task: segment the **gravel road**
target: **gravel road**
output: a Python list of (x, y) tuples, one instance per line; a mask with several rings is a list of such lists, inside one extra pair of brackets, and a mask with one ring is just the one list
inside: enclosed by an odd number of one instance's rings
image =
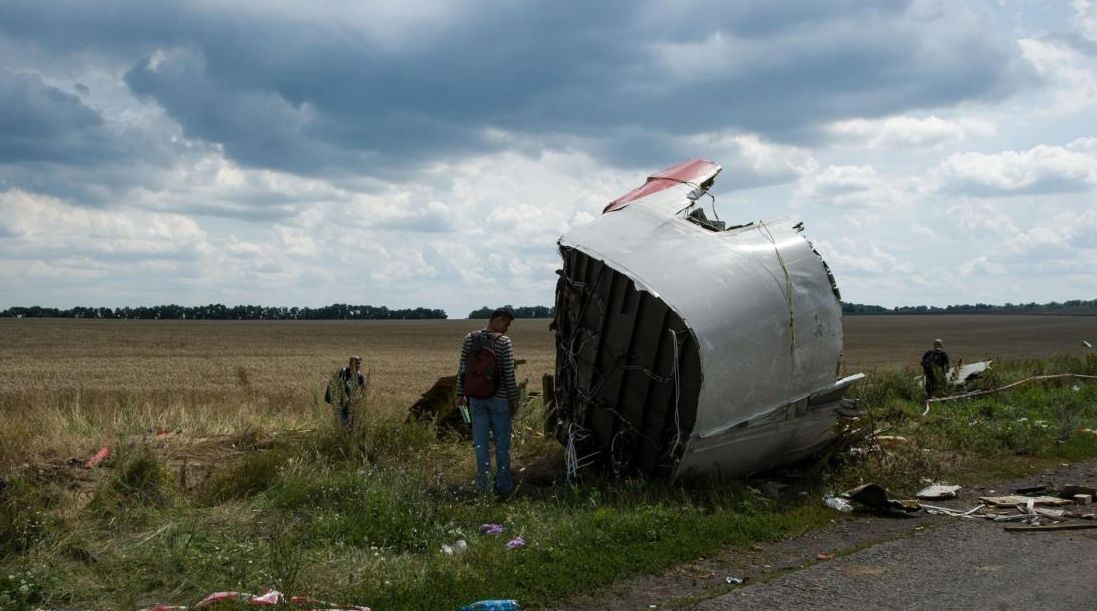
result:
[[(1003, 530), (1003, 524), (980, 519), (938, 517), (917, 519), (918, 526), (898, 537), (752, 585), (748, 585), (700, 603), (694, 608), (703, 610), (796, 608), (801, 609), (1097, 609), (1097, 529), (1050, 532), (1013, 533)], [(1032, 485), (1042, 483), (1084, 482), (1092, 486), (1097, 479), (1097, 460), (1047, 472), (1043, 478), (1032, 478), (1012, 485)], [(978, 494), (993, 491), (978, 489), (967, 492), (953, 507), (972, 507)]]
[(798, 608), (808, 609), (1097, 609), (1097, 530), (1027, 533), (1005, 533), (1001, 524), (959, 519), (939, 527), (918, 531), (913, 536), (884, 543), (832, 561), (821, 563), (758, 585), (742, 588), (698, 605), (701, 610)]

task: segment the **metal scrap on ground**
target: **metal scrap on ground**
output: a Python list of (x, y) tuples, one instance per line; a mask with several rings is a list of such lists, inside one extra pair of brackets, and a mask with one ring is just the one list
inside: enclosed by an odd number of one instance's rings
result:
[[(981, 504), (969, 509), (962, 509), (892, 499), (884, 488), (870, 483), (846, 492), (839, 496), (827, 496), (824, 500), (826, 505), (841, 511), (849, 511), (848, 506), (840, 502), (847, 498), (864, 506), (877, 510), (884, 510), (893, 515), (908, 515), (913, 512), (922, 511), (929, 514), (972, 519), (984, 519), (996, 522), (1010, 523), (1021, 522), (1028, 526), (1022, 527), (1007, 526), (1008, 531), (1041, 531), (1097, 528), (1097, 514), (1074, 509), (1089, 504), (1093, 495), (1077, 492), (1094, 490), (1086, 486), (1068, 485), (1061, 487), (1056, 496), (1044, 494), (1039, 496), (1011, 495), (992, 497), (980, 497)], [(925, 490), (937, 487), (951, 489), (960, 487), (934, 485)], [(1040, 486), (1030, 489), (1044, 492), (1047, 488)]]
[(915, 495), (919, 499), (933, 500), (951, 498), (955, 498), (961, 486), (957, 485), (933, 484), (924, 488)]

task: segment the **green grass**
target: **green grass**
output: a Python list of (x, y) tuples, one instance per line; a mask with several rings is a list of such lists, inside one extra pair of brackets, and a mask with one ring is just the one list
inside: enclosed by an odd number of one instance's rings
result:
[[(909, 440), (884, 452), (869, 445), (855, 454), (841, 452), (820, 476), (806, 499), (780, 503), (765, 498), (741, 482), (682, 484), (588, 477), (581, 486), (528, 487), (509, 504), (473, 495), (460, 487), (472, 474), (451, 472), (471, 451), (466, 442), (437, 440), (424, 425), (374, 422), (350, 433), (323, 425), (308, 433), (261, 444), (243, 430), (236, 452), (196, 489), (183, 488), (172, 464), (148, 445), (123, 448), (89, 491), (77, 494), (56, 480), (29, 472), (10, 481), (0, 494), (0, 608), (81, 607), (130, 609), (161, 601), (192, 605), (209, 592), (230, 589), (259, 593), (267, 588), (381, 609), (446, 609), (486, 598), (516, 598), (528, 607), (559, 605), (571, 595), (587, 593), (629, 576), (658, 572), (720, 549), (779, 539), (821, 527), (836, 516), (817, 501), (821, 492), (871, 480), (906, 494), (928, 478), (967, 482), (1019, 475), (1049, 463), (1097, 457), (1097, 436), (1078, 430), (1097, 427), (1097, 382), (1043, 381), (979, 399), (934, 404), (926, 417), (911, 372), (876, 373), (857, 389), (872, 427)], [(983, 386), (1001, 384), (1043, 372), (1097, 373), (1097, 357), (998, 364)], [(560, 451), (551, 441), (518, 435), (542, 454)], [(502, 523), (507, 532), (496, 537), (479, 534), (481, 523)], [(467, 552), (450, 556), (440, 550), (460, 538), (468, 542)], [(519, 535), (526, 546), (508, 551), (506, 542)], [(538, 422), (533, 409), (525, 414), (523, 424)]]

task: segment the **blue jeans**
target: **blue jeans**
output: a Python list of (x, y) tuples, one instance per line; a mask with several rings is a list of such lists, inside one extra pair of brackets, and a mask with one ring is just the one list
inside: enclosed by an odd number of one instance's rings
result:
[(485, 399), (470, 398), (470, 405), (474, 451), (477, 467), (476, 487), (481, 493), (490, 491), (491, 468), (489, 448), (489, 433), (494, 442), (496, 463), (495, 491), (508, 494), (513, 486), (510, 468), (510, 449), (512, 432), (511, 413), (508, 399), (492, 397)]

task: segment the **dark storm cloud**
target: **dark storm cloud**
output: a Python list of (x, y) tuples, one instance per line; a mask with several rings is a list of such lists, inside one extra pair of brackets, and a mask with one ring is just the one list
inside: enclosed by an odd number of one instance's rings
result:
[(39, 76), (16, 73), (0, 69), (0, 164), (27, 161), (79, 162), (84, 158), (102, 159), (115, 153), (103, 126), (103, 121), (99, 113), (83, 104), (78, 97), (46, 84)]
[(873, 117), (1002, 96), (1027, 82), (1012, 42), (978, 26), (982, 16), (967, 9), (932, 10), (904, 2), (733, 3), (711, 2), (639, 4), (620, 1), (586, 5), (470, 2), (445, 25), (394, 33), (395, 44), (345, 24), (339, 15), (303, 23), (276, 10), (250, 11), (223, 4), (208, 5), (108, 2), (9, 3), (0, 10), (0, 27), (5, 35), (64, 53), (94, 51), (131, 60), (125, 80), (135, 94), (160, 105), (193, 137), (222, 144), (229, 155), (244, 164), (308, 174), (344, 169), (367, 173), (420, 163), (452, 152), (486, 150), (499, 145), (485, 135), (492, 127), (539, 138), (580, 135), (619, 163), (649, 165), (654, 152), (672, 136), (728, 129), (757, 132), (780, 141), (804, 140), (822, 122), (851, 117)]

